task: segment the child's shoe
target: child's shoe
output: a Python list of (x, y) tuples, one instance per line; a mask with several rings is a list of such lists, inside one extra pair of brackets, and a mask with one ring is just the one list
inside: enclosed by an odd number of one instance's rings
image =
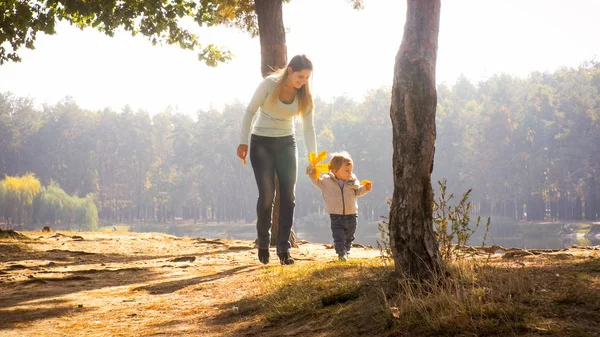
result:
[(339, 261), (346, 262), (344, 261), (348, 261), (348, 255), (346, 254), (340, 254), (339, 257)]

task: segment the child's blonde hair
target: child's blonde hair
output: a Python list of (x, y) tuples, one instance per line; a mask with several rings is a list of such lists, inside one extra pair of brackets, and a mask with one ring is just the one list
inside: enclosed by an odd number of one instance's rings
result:
[(334, 172), (347, 165), (353, 165), (353, 162), (351, 156), (345, 151), (340, 151), (342, 152), (333, 153), (329, 165), (330, 171)]

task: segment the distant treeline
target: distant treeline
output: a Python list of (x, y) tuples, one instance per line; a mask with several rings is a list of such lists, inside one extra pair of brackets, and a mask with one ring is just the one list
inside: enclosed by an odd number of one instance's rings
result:
[(444, 177), (460, 191), (474, 187), (473, 199), (478, 201), (477, 210), (484, 215), (502, 216), (510, 218), (521, 218), (525, 213), (528, 220), (542, 220), (547, 219), (566, 220), (597, 219), (600, 212), (599, 192), (600, 162), (600, 63), (595, 61), (582, 64), (578, 69), (564, 68), (552, 73), (532, 73), (524, 80), (505, 75), (497, 75), (475, 86), (462, 77), (453, 87), (440, 86), (438, 91), (437, 136), (435, 164), (435, 177)]
[(69, 195), (53, 182), (46, 186), (42, 186), (32, 173), (19, 177), (6, 176), (0, 183), (0, 219), (4, 220), (5, 227), (10, 228), (14, 225), (31, 224), (42, 224), (46, 225), (65, 224), (71, 227), (75, 225), (77, 229), (96, 230), (98, 223), (98, 215), (96, 206), (93, 200), (93, 195), (89, 194), (84, 198)]
[[(155, 115), (125, 107), (120, 113), (110, 110), (92, 111), (81, 108), (71, 99), (37, 109), (32, 100), (3, 93), (0, 97), (0, 176), (20, 176), (32, 171), (44, 187), (52, 184), (77, 197), (93, 196), (101, 221), (130, 223), (138, 221), (169, 222), (176, 217), (201, 221), (252, 221), (255, 217), (256, 188), (250, 164), (244, 167), (235, 154), (245, 105), (238, 102), (227, 105), (223, 110), (199, 111), (195, 114), (168, 109)], [(475, 85), (462, 77), (452, 86), (438, 86), (437, 139), (433, 181), (447, 178), (449, 192), (461, 193), (472, 187), (476, 213), (518, 219), (525, 215), (529, 220), (556, 219), (598, 219), (600, 206), (597, 196), (600, 191), (600, 63), (587, 61), (577, 69), (567, 68), (551, 73), (533, 73), (525, 79), (499, 74)], [(391, 124), (389, 114), (391, 96), (389, 87), (370, 91), (360, 100), (340, 96), (329, 103), (317, 98), (315, 117), (319, 150), (335, 151), (346, 150), (353, 156), (357, 178), (373, 180), (373, 191), (360, 199), (361, 219), (377, 220), (388, 213), (387, 200), (393, 193)], [(325, 212), (319, 192), (304, 175), (307, 155), (301, 132), (297, 132), (299, 163), (295, 218), (300, 221), (307, 216)]]

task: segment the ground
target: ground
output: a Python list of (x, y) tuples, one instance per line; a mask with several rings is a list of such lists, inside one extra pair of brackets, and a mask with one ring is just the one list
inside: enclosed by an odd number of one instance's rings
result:
[[(135, 335), (232, 336), (244, 326), (267, 323), (259, 321), (253, 322), (240, 318), (245, 308), (234, 308), (233, 304), (244, 298), (256, 295), (256, 283), (265, 268), (287, 268), (280, 265), (272, 249), (270, 265), (264, 266), (257, 261), (252, 242), (246, 241), (181, 238), (155, 233), (58, 233), (24, 232), (31, 240), (0, 240), (0, 336), (127, 336)], [(319, 260), (335, 261), (335, 252), (324, 245), (305, 243), (291, 250), (299, 264)], [(352, 253), (355, 258), (371, 258), (379, 255), (379, 250), (356, 248)]]
[(393, 273), (393, 262), (380, 259), (380, 250), (367, 247), (354, 247), (349, 262), (338, 262), (331, 246), (304, 242), (291, 251), (297, 262), (294, 266), (281, 266), (272, 249), (272, 261), (267, 265), (259, 264), (252, 241), (197, 238), (180, 238), (160, 233), (96, 232), (33, 232), (11, 233), (0, 232), (0, 336), (353, 336), (600, 336), (600, 247), (574, 247), (558, 250), (525, 250), (496, 247), (463, 247), (463, 257), (457, 262), (449, 262), (447, 282), (436, 284), (417, 284)]

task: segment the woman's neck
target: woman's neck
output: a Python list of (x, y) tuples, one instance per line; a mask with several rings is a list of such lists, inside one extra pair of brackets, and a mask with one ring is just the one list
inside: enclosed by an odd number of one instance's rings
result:
[(294, 86), (289, 83), (289, 79), (283, 83), (283, 87), (282, 88), (285, 92), (290, 93), (294, 93), (298, 90)]

